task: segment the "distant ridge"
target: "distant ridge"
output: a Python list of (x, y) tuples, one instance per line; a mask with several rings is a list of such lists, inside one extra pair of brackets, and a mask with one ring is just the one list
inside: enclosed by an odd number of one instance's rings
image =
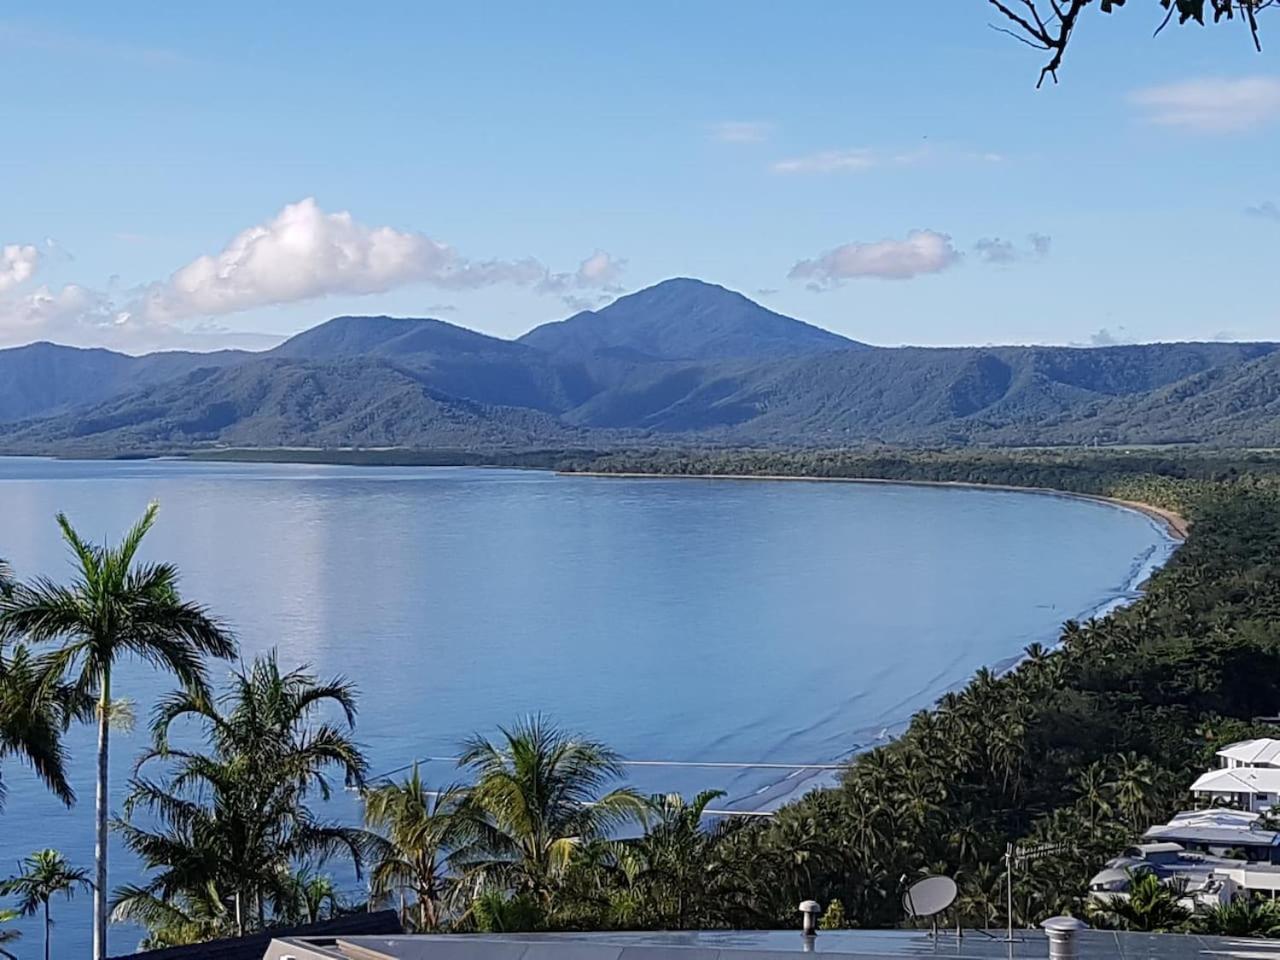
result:
[(1188, 443), (1248, 446), (1280, 446), (1280, 345), (1272, 343), (1171, 343), (1104, 347), (874, 348), (764, 308), (738, 293), (699, 280), (677, 278), (621, 298), (605, 307), (541, 326), (515, 341), (488, 336), (443, 321), (423, 318), (337, 316), (264, 353), (158, 353), (142, 357), (42, 344), (0, 351), (0, 452), (101, 455), (188, 450), (220, 445), (496, 450), (657, 444), (774, 446), (878, 444), (950, 445), (1143, 444)]

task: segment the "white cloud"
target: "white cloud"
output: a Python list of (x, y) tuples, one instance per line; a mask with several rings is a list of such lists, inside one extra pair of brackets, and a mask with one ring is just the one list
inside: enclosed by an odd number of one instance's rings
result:
[(772, 167), (774, 172), (784, 174), (811, 173), (855, 172), (868, 170), (883, 162), (871, 148), (855, 148), (842, 150), (829, 150), (775, 162)]
[(939, 273), (956, 264), (962, 257), (948, 235), (927, 229), (911, 231), (903, 240), (887, 239), (875, 242), (853, 242), (835, 248), (817, 258), (796, 262), (789, 274), (789, 278), (807, 280), (811, 290), (826, 290), (839, 285), (843, 280), (871, 277), (890, 279), (908, 279), (925, 274)]
[(598, 250), (589, 257), (581, 262), (575, 276), (575, 284), (582, 288), (607, 288), (617, 283), (625, 266), (625, 261), (614, 258), (606, 252)]
[(1264, 201), (1259, 204), (1247, 207), (1245, 211), (1248, 215), (1264, 219), (1280, 221), (1280, 209), (1274, 201)]
[(0, 292), (8, 290), (24, 282), (34, 275), (40, 259), (39, 249), (32, 245), (23, 245), (11, 244), (0, 248)]
[(997, 237), (980, 239), (974, 243), (973, 250), (983, 262), (997, 264), (1007, 264), (1031, 258), (1042, 258), (1048, 255), (1053, 240), (1049, 235), (1037, 233), (1027, 235), (1026, 246), (1022, 247), (1012, 241)]
[(771, 123), (760, 121), (724, 121), (712, 125), (710, 133), (712, 138), (720, 142), (745, 144), (764, 142), (770, 138), (774, 129)]
[(1130, 100), (1145, 112), (1146, 119), (1156, 124), (1209, 133), (1239, 132), (1255, 128), (1280, 117), (1280, 77), (1255, 76), (1235, 79), (1217, 78), (1203, 78), (1137, 90), (1130, 95)]
[(445, 289), (464, 290), (507, 284), (529, 287), (542, 292), (559, 292), (571, 288), (603, 287), (616, 281), (624, 263), (601, 251), (584, 260), (575, 274), (553, 274), (537, 259), (472, 261), (464, 257), (451, 246), (420, 233), (362, 224), (348, 212), (326, 213), (312, 197), (284, 207), (272, 220), (240, 232), (220, 253), (202, 256), (176, 271), (167, 281), (149, 286), (130, 310), (157, 321), (226, 314), (267, 305), (301, 301), (332, 295), (378, 294), (407, 284), (424, 283)]
[(56, 291), (47, 286), (41, 286), (29, 294), (0, 303), (0, 343), (10, 345), (44, 339), (67, 343), (82, 343), (94, 340), (97, 335), (108, 334), (120, 321), (108, 298), (101, 294), (78, 285), (70, 284)]
[[(420, 233), (362, 224), (346, 212), (327, 213), (311, 198), (284, 207), (273, 219), (238, 233), (220, 252), (199, 257), (174, 272), (168, 279), (118, 294), (72, 284), (55, 291), (45, 286), (25, 296), (0, 299), (0, 345), (46, 339), (78, 345), (102, 344), (128, 350), (199, 345), (207, 350), (220, 335), (243, 342), (245, 338), (216, 325), (192, 323), (255, 308), (337, 295), (376, 294), (416, 282), (456, 291), (510, 283), (539, 293), (565, 296), (573, 291), (616, 292), (626, 262), (600, 249), (580, 262), (575, 271), (554, 274), (536, 258), (478, 261), (465, 258), (452, 247)], [(40, 255), (34, 246), (0, 247), (0, 294), (32, 276)]]
[(574, 310), (586, 310), (598, 305), (610, 297), (574, 295), (573, 291), (599, 290), (613, 295), (622, 291), (618, 283), (627, 261), (613, 257), (605, 251), (598, 250), (582, 261), (573, 273), (552, 273), (546, 272), (535, 288), (538, 292), (560, 295), (563, 302)]

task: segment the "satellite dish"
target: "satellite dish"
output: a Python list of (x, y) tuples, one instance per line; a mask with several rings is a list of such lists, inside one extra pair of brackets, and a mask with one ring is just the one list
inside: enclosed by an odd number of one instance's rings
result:
[(943, 876), (928, 876), (914, 883), (903, 895), (903, 908), (910, 917), (921, 918), (933, 916), (947, 909), (955, 901), (958, 891), (957, 886), (951, 878)]

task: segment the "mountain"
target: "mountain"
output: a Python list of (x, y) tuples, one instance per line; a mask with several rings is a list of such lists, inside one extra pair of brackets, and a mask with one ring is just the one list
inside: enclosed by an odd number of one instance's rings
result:
[(522, 407), (559, 413), (581, 404), (598, 389), (581, 364), (558, 360), (526, 345), (489, 336), (438, 320), (343, 316), (299, 334), (263, 355), (267, 357), (321, 361), (369, 357), (384, 360), (414, 372), (417, 378), (437, 391), (481, 403)]
[(58, 413), (82, 405), (96, 403), (131, 390), (163, 382), (201, 367), (218, 367), (234, 364), (251, 355), (240, 351), (221, 351), (216, 353), (164, 352), (137, 357), (102, 349), (83, 349), (42, 342), (0, 351), (0, 422)]
[(208, 445), (494, 449), (633, 444), (836, 445), (865, 443), (946, 444), (1209, 443), (1280, 446), (1280, 344), (1176, 343), (1087, 348), (1043, 347), (873, 348), (766, 310), (724, 287), (678, 278), (622, 298), (607, 307), (536, 328), (516, 342), (490, 337), (439, 320), (349, 316), (332, 319), (264, 353), (126, 355), (41, 344), (0, 353), (0, 422), (0, 452), (105, 454), (189, 449)]
[(556, 356), (584, 359), (603, 354), (624, 359), (694, 361), (790, 356), (861, 347), (858, 343), (812, 325), (775, 313), (737, 293), (699, 280), (677, 277), (619, 299), (599, 310), (582, 312), (565, 320), (541, 325), (521, 337), (519, 342)]
[(580, 442), (580, 433), (539, 411), (481, 404), (441, 394), (405, 370), (378, 359), (362, 358), (322, 362), (262, 358), (224, 368), (203, 368), (176, 379), (103, 403), (86, 411), (10, 425), (4, 433), (4, 447), (22, 452), (51, 448), (66, 453), (99, 454), (131, 450), (179, 450), (215, 443), (251, 447), (318, 447), (379, 446), (515, 448)]

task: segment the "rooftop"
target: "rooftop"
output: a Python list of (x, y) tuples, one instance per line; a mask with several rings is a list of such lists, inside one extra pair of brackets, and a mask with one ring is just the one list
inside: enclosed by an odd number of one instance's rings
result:
[(1144, 839), (1150, 841), (1168, 840), (1227, 846), (1243, 845), (1266, 846), (1280, 845), (1280, 833), (1259, 827), (1260, 815), (1253, 812), (1222, 808), (1212, 808), (1204, 810), (1180, 812), (1167, 823), (1150, 827), (1144, 834)]
[(1242, 741), (1231, 744), (1216, 753), (1217, 755), (1231, 759), (1241, 763), (1256, 764), (1280, 764), (1280, 740), (1269, 738), (1262, 738)]
[[(1006, 944), (1001, 933), (970, 932), (960, 941), (952, 933), (935, 939), (916, 931), (844, 930), (822, 932), (808, 945), (798, 931), (643, 933), (597, 933), (457, 935), (346, 938), (312, 946), (304, 940), (276, 941), (264, 960), (519, 960), (776, 960), (806, 952), (822, 953), (829, 957), (890, 960), (915, 957), (945, 957), (951, 960), (1048, 960), (1048, 939), (1039, 931), (1019, 931), (1017, 943)], [(1280, 960), (1280, 942), (1182, 935), (1162, 935), (1086, 930), (1077, 935), (1079, 960), (1230, 960)]]
[(1280, 768), (1264, 767), (1238, 767), (1229, 769), (1217, 769), (1201, 775), (1192, 785), (1192, 791), (1222, 793), (1280, 793)]

